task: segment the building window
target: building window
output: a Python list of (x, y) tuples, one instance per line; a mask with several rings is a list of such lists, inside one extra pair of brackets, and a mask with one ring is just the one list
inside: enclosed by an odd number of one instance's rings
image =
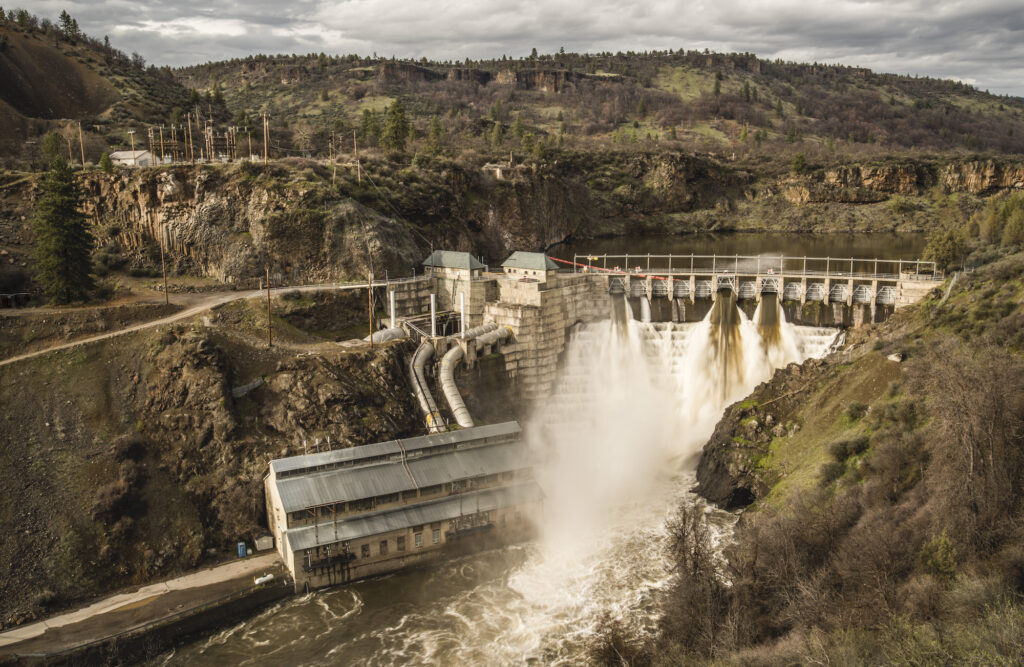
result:
[(414, 536), (414, 541), (415, 547), (419, 548), (422, 547), (422, 533), (415, 533)]
[(382, 540), (380, 543), (380, 555), (387, 555), (388, 551), (388, 544), (387, 540)]
[(363, 544), (361, 547), (361, 554), (362, 558), (370, 558), (370, 546), (367, 544)]
[(440, 540), (440, 529), (433, 529), (432, 532), (432, 536), (433, 544), (439, 544)]
[(398, 536), (396, 542), (398, 551), (405, 551), (405, 536)]

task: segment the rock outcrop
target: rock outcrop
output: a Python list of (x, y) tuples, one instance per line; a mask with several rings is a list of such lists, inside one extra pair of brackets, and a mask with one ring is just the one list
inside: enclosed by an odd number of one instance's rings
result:
[(1024, 190), (1024, 164), (1008, 164), (993, 160), (954, 163), (946, 166), (940, 171), (939, 180), (946, 192), (969, 192), (973, 194), (984, 194), (996, 190), (1007, 189)]
[(414, 432), (421, 426), (406, 370), (406, 359), (414, 347), (409, 340), (387, 344), (375, 352), (365, 351), (340, 353), (336, 356), (301, 356), (281, 362), (276, 372), (270, 375), (262, 389), (263, 395), (261, 419), (264, 424), (290, 440), (309, 439), (330, 434), (334, 442), (343, 445), (361, 444), (390, 438), (397, 433)]

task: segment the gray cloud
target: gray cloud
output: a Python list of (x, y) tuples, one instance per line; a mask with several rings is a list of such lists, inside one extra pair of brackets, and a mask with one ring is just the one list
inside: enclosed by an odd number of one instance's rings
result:
[(680, 48), (752, 52), (764, 58), (860, 65), (879, 71), (959, 79), (994, 92), (1024, 96), (1024, 13), (1019, 0), (890, 0), (833, 0), (829, 2), (798, 0), (512, 0), (293, 0), (288, 2), (265, 0), (188, 0), (159, 3), (130, 0), (41, 0), (23, 5), (32, 12), (53, 19), (66, 8), (86, 32), (95, 36), (109, 35), (114, 45), (127, 52), (138, 52), (153, 64), (186, 65), (262, 53), (354, 53), (454, 59), (527, 55), (532, 48), (551, 53), (560, 47), (583, 52)]

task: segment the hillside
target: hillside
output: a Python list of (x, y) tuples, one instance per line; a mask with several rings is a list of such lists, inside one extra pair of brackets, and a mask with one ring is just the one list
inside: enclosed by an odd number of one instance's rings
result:
[[(364, 145), (378, 143), (383, 109), (399, 99), (419, 136), (418, 150), (430, 144), (492, 152), (543, 152), (543, 148), (665, 144), (687, 150), (710, 151), (759, 161), (806, 151), (820, 156), (871, 155), (894, 151), (1024, 153), (1024, 101), (992, 95), (959, 82), (873, 73), (863, 68), (760, 60), (749, 53), (663, 52), (587, 55), (564, 53), (520, 59), (454, 63), (400, 61), (355, 56), (259, 56), (180, 69), (175, 72), (188, 87), (221, 92), (240, 126), (267, 112), (278, 129), (277, 149), (328, 154), (332, 131), (347, 152), (355, 129)], [(435, 116), (441, 132), (431, 127)]]
[[(266, 530), (260, 493), (267, 462), (330, 434), (336, 445), (360, 444), (418, 432), (420, 421), (405, 371), (410, 343), (343, 349), (332, 342), (335, 332), (357, 323), (362, 332), (366, 292), (285, 293), (275, 300), (275, 347), (267, 349), (263, 335), (265, 303), (234, 301), (177, 325), (162, 326), (17, 362), (0, 369), (0, 399), (7, 417), (0, 421), (0, 522), (7, 534), (0, 542), (0, 628), (23, 623), (105, 592), (151, 581), (228, 558), (237, 540), (251, 541)], [(232, 391), (256, 378), (266, 382), (247, 393)], [(48, 322), (68, 318), (50, 314)]]
[(69, 35), (51, 24), (28, 17), (19, 22), (0, 18), (0, 156), (15, 165), (37, 160), (42, 135), (51, 130), (63, 131), (72, 140), (74, 161), (80, 160), (76, 122), (81, 121), (85, 136), (86, 160), (95, 162), (105, 149), (128, 145), (127, 129), (145, 124), (167, 123), (189, 105), (190, 94), (166, 68), (147, 67), (140, 57), (131, 58), (114, 48), (80, 33)]
[(657, 643), (633, 642), (613, 625), (594, 651), (610, 664), (660, 664), (666, 655), (683, 664), (1016, 664), (1023, 650), (1024, 534), (1021, 530), (1024, 459), (1021, 446), (1024, 393), (1021, 364), (1024, 275), (1024, 254), (1010, 254), (954, 281), (918, 305), (901, 311), (883, 325), (850, 333), (849, 346), (841, 354), (781, 370), (748, 397), (728, 409), (704, 449), (698, 472), (698, 493), (728, 508), (746, 507), (721, 562), (715, 561), (701, 515), (684, 506), (673, 526), (673, 554), (681, 576), (666, 597), (661, 635)]

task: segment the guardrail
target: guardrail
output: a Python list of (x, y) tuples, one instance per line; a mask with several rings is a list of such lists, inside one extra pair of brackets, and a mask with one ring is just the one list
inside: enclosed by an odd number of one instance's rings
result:
[(806, 256), (726, 255), (687, 255), (575, 254), (572, 262), (555, 260), (571, 265), (573, 272), (592, 271), (621, 274), (685, 275), (726, 273), (759, 275), (772, 274), (810, 276), (829, 276), (896, 280), (908, 278), (925, 279), (938, 279), (943, 276), (933, 261), (899, 259), (811, 257)]

